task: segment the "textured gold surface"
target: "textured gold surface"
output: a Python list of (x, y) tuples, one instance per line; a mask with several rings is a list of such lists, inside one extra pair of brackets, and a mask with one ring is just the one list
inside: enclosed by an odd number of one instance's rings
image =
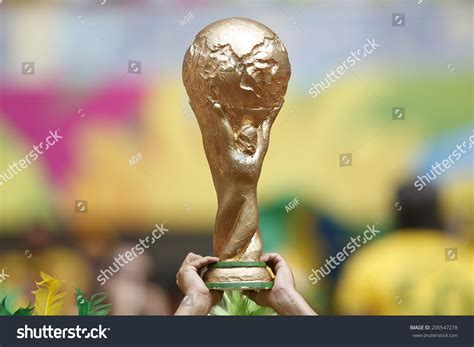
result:
[(273, 280), (269, 272), (266, 268), (255, 268), (239, 267), (237, 268), (215, 268), (207, 272), (206, 273), (204, 278), (205, 282), (221, 282), (258, 281), (270, 282)]
[[(245, 18), (230, 18), (210, 24), (198, 33), (194, 42), (186, 53), (183, 64), (183, 80), (193, 110), (199, 123), (206, 155), (210, 167), (218, 201), (218, 209), (215, 223), (214, 240), (214, 253), (223, 261), (259, 261), (262, 251), (262, 242), (258, 224), (257, 185), (269, 143), (270, 129), (283, 104), (291, 69), (286, 49), (276, 34), (260, 23)], [(266, 269), (250, 268), (216, 269), (209, 270), (206, 278), (210, 281), (251, 281), (256, 280), (266, 281), (270, 275)]]

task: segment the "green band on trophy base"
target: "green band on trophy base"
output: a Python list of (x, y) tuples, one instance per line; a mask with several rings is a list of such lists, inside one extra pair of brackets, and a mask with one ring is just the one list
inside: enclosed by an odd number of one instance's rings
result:
[(265, 262), (257, 261), (249, 261), (245, 262), (233, 261), (223, 261), (208, 265), (208, 269), (203, 275), (203, 280), (208, 288), (214, 290), (270, 290), (273, 286), (273, 279), (272, 274), (269, 270)]
[(273, 286), (273, 282), (255, 282), (222, 282), (218, 283), (212, 282), (213, 283), (207, 282), (205, 284), (209, 289), (226, 290), (243, 290), (247, 289), (251, 290), (262, 289), (271, 289)]
[(261, 267), (266, 268), (267, 266), (265, 262), (251, 262), (225, 261), (221, 261), (223, 262), (219, 262), (213, 263), (208, 265), (208, 268), (226, 268), (245, 267)]

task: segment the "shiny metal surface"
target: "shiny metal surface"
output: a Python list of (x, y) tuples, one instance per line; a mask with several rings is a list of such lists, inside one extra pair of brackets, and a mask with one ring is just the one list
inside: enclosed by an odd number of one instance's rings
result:
[[(257, 186), (264, 158), (268, 149), (271, 127), (283, 104), (291, 71), (287, 51), (277, 35), (265, 26), (252, 20), (241, 18), (229, 18), (212, 23), (198, 33), (193, 44), (186, 52), (183, 64), (183, 81), (202, 134), (204, 148), (210, 167), (218, 201), (218, 209), (215, 222), (214, 241), (214, 253), (223, 261), (259, 261), (262, 251), (262, 244), (258, 221)], [(270, 275), (264, 275), (265, 269), (247, 268), (240, 271), (233, 269), (220, 269), (216, 268), (209, 271), (208, 278), (218, 281), (255, 280), (268, 280)]]

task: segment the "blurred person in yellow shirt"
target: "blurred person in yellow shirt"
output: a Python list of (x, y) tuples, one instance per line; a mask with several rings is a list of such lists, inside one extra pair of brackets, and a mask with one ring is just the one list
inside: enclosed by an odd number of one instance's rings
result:
[(397, 215), (397, 230), (382, 238), (362, 248), (345, 266), (336, 288), (335, 299), (336, 308), (339, 314), (384, 315), (469, 315), (474, 313), (473, 283), (474, 279), (473, 263), (474, 259), (473, 249), (462, 240), (446, 234), (442, 229), (439, 199), (436, 190), (429, 185), (419, 192), (411, 184), (400, 188), (396, 201), (401, 208)]

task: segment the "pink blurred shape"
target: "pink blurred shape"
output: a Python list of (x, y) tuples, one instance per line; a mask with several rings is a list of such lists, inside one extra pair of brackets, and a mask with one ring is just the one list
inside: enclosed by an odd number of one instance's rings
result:
[(50, 176), (54, 183), (61, 183), (71, 166), (73, 160), (74, 140), (78, 130), (96, 122), (111, 122), (109, 123), (134, 122), (139, 118), (140, 105), (143, 100), (145, 88), (139, 85), (114, 81), (91, 90), (66, 89), (59, 86), (48, 86), (40, 88), (24, 88), (14, 85), (3, 85), (0, 89), (0, 119), (19, 134), (24, 142), (33, 145), (43, 141), (51, 130), (59, 129), (59, 134), (64, 137), (60, 142), (46, 152), (41, 159), (49, 169)]

